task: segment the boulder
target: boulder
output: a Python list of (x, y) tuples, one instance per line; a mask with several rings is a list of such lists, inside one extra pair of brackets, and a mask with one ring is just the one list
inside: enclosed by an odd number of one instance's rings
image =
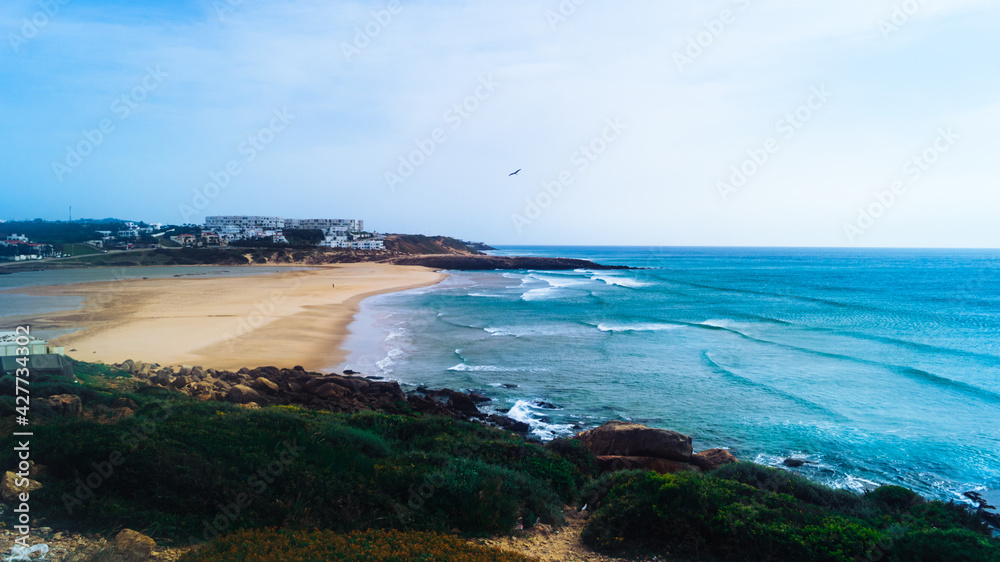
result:
[(595, 456), (617, 456), (650, 457), (686, 462), (690, 460), (693, 451), (691, 438), (673, 431), (650, 428), (640, 424), (618, 421), (609, 421), (599, 427), (577, 434), (576, 438), (583, 442)]
[(259, 401), (261, 398), (258, 392), (248, 386), (242, 385), (235, 385), (226, 393), (226, 400), (233, 403), (240, 404), (245, 404)]
[(138, 532), (130, 529), (124, 529), (115, 537), (115, 550), (122, 559), (129, 562), (139, 562), (147, 560), (152, 556), (152, 552), (156, 545), (153, 539)]
[(80, 398), (76, 395), (65, 394), (61, 395), (55, 395), (41, 401), (50, 406), (55, 412), (68, 417), (80, 417), (82, 414), (82, 403)]
[(698, 453), (692, 456), (690, 462), (704, 471), (711, 471), (724, 465), (738, 462), (738, 459), (725, 449), (710, 449)]
[(449, 397), (448, 404), (449, 407), (459, 412), (466, 414), (471, 414), (475, 415), (480, 413), (477, 407), (469, 395), (458, 392), (452, 392)]
[(148, 365), (141, 361), (135, 361), (130, 371), (131, 372), (137, 374), (141, 372), (144, 368), (148, 369)]
[(181, 389), (190, 384), (191, 380), (188, 376), (181, 375), (176, 378), (171, 382), (170, 387), (177, 389)]
[(526, 423), (515, 420), (506, 416), (494, 415), (490, 415), (487, 419), (488, 422), (493, 423), (499, 427), (506, 430), (518, 433), (528, 433), (530, 430), (530, 426)]
[(263, 377), (258, 377), (253, 381), (252, 385), (255, 389), (268, 392), (275, 393), (279, 392), (279, 386), (275, 383), (270, 380)]
[(327, 383), (313, 389), (313, 393), (321, 398), (340, 397), (346, 396), (349, 392), (348, 389), (335, 383)]
[(205, 376), (205, 372), (199, 367), (195, 367), (191, 370), (190, 377), (197, 379), (203, 379)]
[(783, 462), (784, 465), (792, 468), (796, 468), (804, 466), (806, 464), (815, 464), (810, 461), (802, 459), (790, 458), (786, 458)]
[(134, 366), (134, 361), (130, 359), (126, 359), (121, 365), (121, 367), (123, 370), (131, 372), (133, 370)]
[(471, 400), (475, 403), (482, 403), (491, 402), (492, 399), (481, 394), (476, 392), (470, 392), (469, 396)]
[(637, 469), (646, 469), (662, 474), (672, 474), (682, 472), (700, 472), (699, 468), (690, 463), (653, 457), (635, 456), (620, 456), (616, 455), (604, 456), (598, 455), (597, 460), (598, 469), (602, 472)]
[(42, 484), (34, 480), (19, 477), (15, 472), (7, 471), (0, 482), (0, 495), (6, 500), (12, 502), (19, 501), (19, 495), (22, 493), (29, 493), (42, 488)]
[(169, 371), (161, 371), (155, 376), (150, 380), (155, 384), (161, 386), (169, 386), (171, 381), (171, 376)]
[(176, 373), (180, 376), (188, 376), (193, 368), (190, 366), (184, 365), (179, 368), (181, 369)]

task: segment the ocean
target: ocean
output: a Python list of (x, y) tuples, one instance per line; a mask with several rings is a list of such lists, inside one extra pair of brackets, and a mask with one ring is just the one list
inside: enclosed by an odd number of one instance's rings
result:
[(787, 456), (811, 461), (795, 471), (829, 485), (861, 491), (886, 483), (903, 485), (931, 497), (963, 501), (962, 492), (1000, 489), (1000, 256), (994, 251), (728, 248), (552, 247), (504, 247), (496, 254), (568, 257), (645, 269), (625, 271), (571, 271), (455, 272), (438, 286), (374, 297), (363, 302), (346, 345), (350, 352), (344, 367), (414, 385), (480, 391), (493, 399), (486, 411), (502, 411), (531, 425), (533, 434), (544, 439), (569, 435), (611, 419), (629, 420), (692, 435), (696, 450), (723, 446), (742, 459), (780, 467)]

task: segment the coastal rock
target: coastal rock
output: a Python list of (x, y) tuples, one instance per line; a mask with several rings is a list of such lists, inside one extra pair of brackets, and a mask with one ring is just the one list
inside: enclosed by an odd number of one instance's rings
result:
[(42, 484), (34, 480), (19, 477), (15, 472), (7, 471), (0, 482), (0, 494), (5, 500), (13, 502), (19, 500), (20, 493), (29, 493), (42, 488)]
[(470, 392), (469, 395), (470, 399), (475, 403), (484, 403), (491, 402), (492, 399), (481, 394), (476, 392)]
[(131, 372), (134, 368), (134, 364), (133, 360), (129, 359), (128, 359), (121, 363), (121, 368), (124, 370)]
[(115, 537), (115, 549), (120, 557), (124, 560), (130, 562), (141, 562), (149, 559), (156, 545), (155, 541), (151, 538), (131, 529), (124, 529)]
[(479, 410), (469, 395), (458, 392), (452, 392), (449, 397), (448, 406), (462, 413), (474, 415), (480, 414)]
[(233, 403), (240, 404), (245, 404), (259, 401), (261, 398), (257, 391), (245, 385), (235, 385), (226, 393), (226, 400)]
[(259, 377), (253, 380), (253, 388), (259, 390), (273, 393), (277, 393), (279, 390), (279, 386), (270, 380), (263, 377)]
[(515, 420), (506, 416), (494, 415), (490, 415), (487, 419), (487, 421), (494, 424), (503, 429), (518, 433), (527, 433), (530, 431), (530, 427), (527, 423)]
[(702, 470), (708, 472), (727, 464), (735, 463), (739, 460), (725, 449), (709, 449), (692, 455), (690, 462)]
[(698, 467), (690, 463), (653, 457), (613, 455), (609, 456), (597, 455), (597, 461), (598, 469), (602, 472), (637, 469), (646, 469), (662, 474), (673, 474), (681, 472), (701, 472)]
[(693, 450), (691, 437), (672, 431), (650, 428), (640, 424), (618, 421), (609, 421), (599, 427), (577, 434), (576, 438), (583, 442), (595, 456), (616, 456), (651, 457), (686, 462), (690, 460)]
[(312, 392), (317, 396), (322, 398), (339, 397), (345, 396), (349, 393), (348, 389), (340, 385), (331, 382), (318, 387)]
[(170, 384), (171, 387), (177, 389), (181, 389), (187, 386), (192, 380), (188, 377), (182, 375), (173, 380)]
[(796, 468), (804, 466), (806, 464), (814, 464), (810, 461), (802, 459), (790, 458), (786, 458), (783, 462), (784, 465), (792, 468)]
[(194, 379), (203, 379), (205, 376), (205, 372), (199, 367), (194, 367), (190, 373), (190, 377)]
[(171, 381), (171, 376), (168, 371), (160, 371), (155, 377), (151, 379), (151, 382), (157, 385), (164, 386), (168, 386)]
[(48, 405), (54, 411), (62, 415), (69, 417), (80, 417), (82, 414), (82, 402), (78, 395), (63, 394), (61, 395), (55, 395), (41, 401)]

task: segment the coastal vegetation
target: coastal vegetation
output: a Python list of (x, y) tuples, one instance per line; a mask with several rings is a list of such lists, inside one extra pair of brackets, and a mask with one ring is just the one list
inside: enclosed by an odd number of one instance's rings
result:
[[(625, 556), (655, 556), (664, 560), (872, 560), (911, 561), (1000, 559), (1000, 547), (978, 514), (962, 505), (924, 499), (903, 487), (884, 486), (864, 495), (828, 488), (782, 470), (746, 463), (727, 464), (710, 471), (669, 474), (632, 470), (598, 474), (597, 460), (581, 439), (560, 439), (542, 445), (516, 433), (446, 415), (423, 413), (400, 401), (389, 409), (338, 413), (289, 404), (259, 406), (202, 399), (143, 381), (128, 370), (108, 365), (74, 362), (79, 383), (48, 375), (32, 380), (33, 454), (42, 488), (31, 493), (33, 512), (43, 515), (46, 525), (72, 530), (103, 533), (126, 526), (175, 545), (200, 545), (183, 560), (409, 560), (419, 553), (421, 560), (525, 560), (473, 545), (469, 539), (514, 533), (540, 525), (560, 526), (567, 504), (590, 514), (581, 538), (594, 550)], [(13, 380), (0, 378), (0, 420), (14, 419)], [(15, 461), (10, 430), (0, 442), (0, 464), (11, 467)], [(62, 409), (59, 397), (79, 397), (79, 411)], [(12, 524), (10, 509), (0, 523)]]

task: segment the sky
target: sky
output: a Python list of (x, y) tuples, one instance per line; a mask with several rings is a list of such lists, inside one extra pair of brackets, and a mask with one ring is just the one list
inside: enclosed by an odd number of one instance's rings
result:
[(492, 244), (742, 246), (1000, 247), (998, 173), (1000, 93), (1000, 4), (984, 0), (733, 0), (687, 1), (507, 0), (500, 2), (447, 1), (191, 0), (183, 1), (5, 0), (0, 13), (0, 219), (67, 219), (111, 217), (169, 223), (201, 223), (207, 215), (266, 215), (299, 218), (362, 218), (371, 231), (449, 235)]

